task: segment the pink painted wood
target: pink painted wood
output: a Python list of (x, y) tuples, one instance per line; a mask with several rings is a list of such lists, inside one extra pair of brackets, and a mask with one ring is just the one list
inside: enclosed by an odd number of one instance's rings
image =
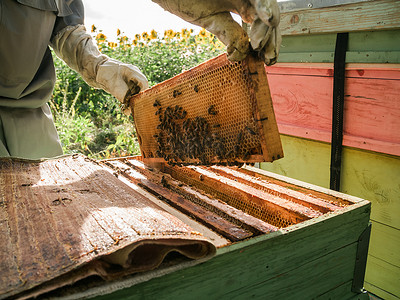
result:
[[(344, 133), (342, 145), (399, 156), (400, 156), (400, 65), (362, 64), (347, 64), (346, 69), (345, 100)], [(290, 63), (292, 64), (282, 63), (266, 68), (269, 83), (278, 126), (280, 133), (305, 138), (326, 142), (331, 142), (332, 104), (333, 74), (333, 64)]]

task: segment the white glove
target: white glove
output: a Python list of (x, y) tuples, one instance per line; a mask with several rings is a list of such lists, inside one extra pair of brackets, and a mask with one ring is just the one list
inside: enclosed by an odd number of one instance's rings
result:
[(130, 96), (141, 91), (149, 87), (147, 79), (136, 66), (120, 62), (100, 53), (92, 38), (86, 31), (84, 25), (77, 25), (75, 26), (68, 26), (61, 30), (51, 41), (51, 45), (57, 55), (66, 62), (68, 66), (77, 71), (88, 84), (97, 88), (101, 88), (111, 94), (121, 102), (124, 113), (130, 114), (128, 102)]
[(268, 66), (275, 63), (277, 59), (281, 42), (281, 37), (279, 29), (280, 14), (279, 7), (276, 0), (226, 0), (222, 1), (210, 0), (195, 1), (193, 0), (151, 0), (168, 11), (193, 24), (201, 26), (217, 36), (227, 47), (228, 58), (232, 60), (241, 60), (245, 58), (249, 52), (249, 38), (247, 34), (239, 24), (231, 17), (230, 12), (239, 14), (244, 22), (251, 24), (250, 39), (251, 45)]

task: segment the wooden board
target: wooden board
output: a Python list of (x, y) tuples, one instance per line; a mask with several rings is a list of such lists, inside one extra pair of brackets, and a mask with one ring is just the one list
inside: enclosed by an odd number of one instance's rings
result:
[[(371, 288), (372, 293), (380, 289), (386, 292), (385, 299), (400, 299), (400, 267), (392, 265), (388, 263), (381, 259), (377, 258), (373, 256), (369, 256), (368, 261), (365, 280), (367, 287)], [(378, 287), (378, 289), (374, 289), (374, 286)]]
[(335, 288), (343, 285), (349, 289), (339, 291), (342, 299), (350, 299), (358, 294), (351, 292), (349, 282), (353, 280), (354, 258), (356, 254), (356, 241), (368, 222), (369, 207), (364, 206), (366, 202), (361, 202), (345, 209), (339, 214), (330, 214), (254, 239), (219, 249), (215, 258), (201, 265), (181, 270), (176, 270), (159, 277), (154, 273), (153, 278), (145, 282), (137, 283), (131, 278), (132, 287), (127, 280), (124, 289), (118, 289), (111, 285), (100, 287), (99, 289), (80, 294), (80, 296), (99, 295), (113, 291), (111, 294), (97, 297), (96, 299), (119, 299), (140, 298), (187, 299), (188, 295), (196, 299), (210, 298), (215, 299), (222, 299), (227, 298), (240, 299), (252, 297), (263, 298), (267, 295), (272, 299), (328, 298), (338, 294)]
[[(400, 225), (398, 216), (400, 215), (400, 204), (399, 200), (400, 188), (398, 181), (400, 177), (400, 159), (397, 157), (364, 151), (345, 147), (343, 151), (343, 159), (341, 183), (343, 192), (367, 199), (372, 202), (371, 218), (373, 222), (372, 233), (370, 245), (370, 254), (383, 263), (368, 265), (367, 271), (367, 288), (372, 287), (371, 291), (382, 297), (387, 293), (394, 293), (397, 289), (386, 290), (380, 285), (382, 276), (387, 283), (385, 287), (396, 287), (396, 278), (400, 277), (398, 242)], [(283, 146), (287, 154), (285, 158), (272, 164), (264, 163), (260, 165), (263, 169), (321, 186), (329, 187), (330, 144), (282, 135)], [(387, 276), (383, 275), (386, 271)]]
[[(346, 66), (345, 105), (343, 145), (368, 150), (395, 155), (400, 155), (400, 125), (400, 103), (397, 99), (400, 92), (400, 65), (355, 65), (351, 64)], [(329, 64), (279, 64), (266, 68), (278, 125), (279, 133), (326, 142), (331, 142), (333, 77), (333, 66)]]
[(171, 163), (188, 164), (199, 163), (203, 165), (214, 163), (230, 164), (247, 162), (272, 161), (284, 156), (282, 150), (273, 110), (267, 78), (265, 74), (264, 63), (250, 55), (242, 62), (230, 62), (227, 57), (223, 54), (134, 96), (130, 102), (142, 155), (145, 162), (160, 162), (167, 161)]
[[(400, 63), (400, 46), (397, 41), (400, 39), (400, 30), (387, 30), (369, 31), (353, 32), (349, 33), (348, 47), (346, 53), (346, 63)], [(310, 35), (289, 35), (283, 37), (278, 61), (281, 63), (301, 63), (333, 63), (336, 39), (337, 33), (319, 33)]]
[[(189, 258), (210, 258), (215, 252), (215, 246), (206, 239), (201, 234), (160, 208), (142, 194), (126, 185), (99, 164), (84, 157), (74, 156), (39, 162), (15, 160), (7, 158), (0, 160), (0, 196), (0, 299), (25, 292), (24, 297), (37, 295), (72, 283), (86, 277), (95, 276), (108, 280), (128, 274), (153, 269), (160, 265), (169, 252), (178, 251)], [(149, 255), (144, 256), (143, 251)]]
[(396, 0), (376, 0), (324, 8), (314, 9), (307, 9), (299, 11), (285, 13), (281, 14), (280, 28), (283, 35), (300, 35), (331, 32), (346, 32), (357, 31), (376, 30), (400, 28), (400, 3)]

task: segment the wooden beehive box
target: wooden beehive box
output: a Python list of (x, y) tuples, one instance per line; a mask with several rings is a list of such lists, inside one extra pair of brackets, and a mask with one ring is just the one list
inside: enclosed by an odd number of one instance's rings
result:
[[(1, 186), (1, 196), (11, 189), (15, 197), (2, 202), (2, 226), (7, 221), (7, 212), (17, 209), (28, 215), (26, 231), (22, 230), (10, 240), (11, 244), (27, 234), (32, 226), (29, 220), (39, 221), (47, 210), (53, 211), (52, 220), (65, 225), (57, 240), (42, 241), (32, 248), (32, 266), (25, 259), (19, 270), (25, 269), (40, 272), (23, 274), (18, 277), (9, 277), (9, 284), (19, 279), (46, 275), (51, 283), (51, 272), (57, 275), (59, 289), (49, 289), (42, 297), (117, 299), (133, 298), (168, 299), (207, 298), (218, 299), (229, 298), (246, 299), (250, 297), (277, 299), (299, 299), (330, 298), (347, 299), (366, 296), (361, 294), (369, 237), (370, 202), (249, 167), (242, 168), (218, 166), (171, 166), (167, 164), (159, 171), (144, 164), (141, 157), (120, 158), (98, 162), (79, 156), (40, 162), (30, 162), (15, 164), (11, 170), (20, 172), (18, 177), (12, 176), (9, 169), (2, 168), (0, 174), (3, 183), (11, 180), (14, 184)], [(122, 250), (132, 238), (132, 230), (121, 225), (122, 220), (137, 231), (140, 227), (135, 219), (154, 219), (154, 209), (179, 227), (181, 234), (187, 234), (194, 240), (211, 242), (217, 249), (215, 256), (208, 260), (191, 260), (172, 253), (157, 269), (132, 274), (114, 266), (113, 262), (118, 260), (118, 255), (107, 261), (106, 276), (96, 269), (106, 249)], [(82, 274), (98, 276), (83, 276), (71, 285), (63, 286), (59, 280), (65, 268), (70, 268), (70, 264), (53, 264), (51, 269), (40, 269), (46, 265), (34, 263), (53, 259), (50, 250), (65, 237), (69, 237), (64, 251), (76, 251), (89, 237), (91, 231), (83, 230), (78, 236), (73, 231), (74, 213), (79, 216), (82, 210), (91, 215), (113, 239), (107, 249), (107, 237), (90, 238), (89, 248), (82, 258), (89, 263), (89, 272), (83, 268), (75, 270)], [(159, 232), (147, 227), (145, 237), (162, 238)], [(28, 181), (33, 169), (37, 170), (35, 183)], [(147, 205), (135, 203), (137, 197), (142, 198)], [(36, 196), (42, 201), (40, 205), (31, 202)], [(48, 226), (43, 226), (43, 236), (49, 234)], [(22, 251), (16, 251), (16, 265)], [(31, 283), (27, 280), (22, 287), (29, 287)], [(170, 237), (173, 232), (167, 231), (163, 233)], [(72, 208), (79, 201), (84, 204)], [(3, 244), (0, 253), (6, 253)], [(44, 204), (49, 200), (49, 208)], [(70, 214), (64, 215), (69, 208)], [(41, 249), (37, 254), (34, 249)]]

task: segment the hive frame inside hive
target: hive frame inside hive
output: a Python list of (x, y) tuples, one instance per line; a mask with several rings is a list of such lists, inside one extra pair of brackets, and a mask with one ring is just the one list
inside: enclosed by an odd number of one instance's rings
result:
[(251, 55), (242, 62), (230, 62), (225, 55), (223, 54), (140, 93), (131, 98), (130, 102), (142, 155), (146, 163), (168, 161), (173, 163), (194, 164), (226, 164), (260, 162), (270, 162), (283, 157), (283, 152), (273, 109), (264, 63)]

